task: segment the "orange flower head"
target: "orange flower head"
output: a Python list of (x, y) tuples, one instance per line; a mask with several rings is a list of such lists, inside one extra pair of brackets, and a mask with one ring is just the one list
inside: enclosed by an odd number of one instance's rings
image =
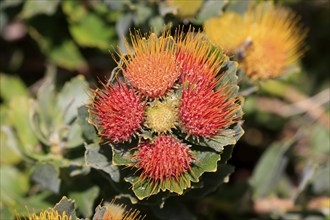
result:
[(147, 39), (137, 32), (136, 36), (131, 33), (131, 37), (133, 52), (127, 42), (126, 43), (127, 54), (121, 53), (121, 59), (126, 66), (120, 65), (124, 76), (125, 76), (133, 87), (140, 93), (149, 98), (155, 98), (163, 96), (171, 88), (172, 88), (180, 73), (176, 60), (175, 53), (175, 48), (173, 45), (173, 39), (167, 32), (163, 32), (162, 36), (158, 37), (153, 33), (150, 34), (148, 39)]
[[(136, 210), (132, 210), (126, 211), (126, 205), (121, 205), (123, 204), (118, 205), (114, 203), (116, 201), (112, 199), (111, 203), (104, 206), (98, 206), (95, 214), (93, 219), (98, 220), (140, 220), (144, 219), (144, 217), (140, 215), (140, 211)], [(105, 211), (101, 211), (102, 208)]]
[(215, 92), (211, 87), (203, 86), (188, 85), (183, 88), (180, 105), (179, 103), (180, 120), (184, 131), (189, 135), (207, 137), (212, 137), (221, 133), (221, 130), (227, 128), (238, 121), (237, 112), (240, 110), (235, 102), (237, 98), (227, 98), (230, 91), (223, 87), (219, 90)]
[(138, 161), (133, 166), (137, 168), (142, 171), (140, 178), (145, 179), (151, 180), (155, 185), (163, 185), (166, 180), (172, 180), (170, 179), (178, 180), (178, 178), (184, 175), (184, 173), (191, 170), (190, 164), (193, 160), (193, 157), (189, 149), (189, 147), (177, 140), (170, 136), (166, 136), (162, 135), (155, 138), (153, 143), (146, 142), (138, 146), (138, 150), (133, 157)]
[(95, 90), (95, 97), (92, 105), (89, 110), (95, 119), (92, 123), (97, 127), (99, 131), (99, 135), (104, 139), (106, 139), (111, 142), (120, 142), (129, 141), (134, 134), (140, 129), (142, 124), (144, 120), (144, 111), (146, 103), (131, 89), (126, 85), (118, 81), (117, 85), (113, 85), (109, 86), (104, 85), (105, 90)]
[(220, 49), (213, 46), (210, 42), (206, 40), (200, 32), (196, 33), (192, 32), (188, 32), (184, 38), (181, 33), (177, 38), (178, 44), (178, 48), (177, 58), (180, 65), (180, 82), (182, 83), (187, 81), (194, 84), (201, 84), (205, 83), (203, 82), (212, 83), (214, 87), (216, 84), (216, 76), (220, 69), (221, 65), (224, 61), (224, 57)]

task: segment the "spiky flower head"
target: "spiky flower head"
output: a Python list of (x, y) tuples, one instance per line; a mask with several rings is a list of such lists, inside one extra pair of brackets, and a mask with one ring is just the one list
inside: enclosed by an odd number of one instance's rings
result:
[(41, 211), (40, 213), (36, 214), (37, 213), (29, 214), (28, 215), (28, 220), (72, 220), (72, 216), (68, 216), (66, 212), (59, 213), (57, 210), (51, 209), (47, 209), (49, 210)]
[(139, 150), (134, 154), (134, 158), (137, 162), (133, 166), (142, 171), (140, 178), (150, 180), (153, 184), (157, 185), (161, 185), (165, 184), (165, 181), (171, 179), (178, 181), (178, 178), (183, 176), (185, 172), (191, 171), (190, 165), (193, 160), (193, 157), (190, 151), (188, 146), (176, 139), (171, 136), (165, 136), (163, 135), (156, 138), (153, 143), (147, 142), (140, 145), (138, 147)]
[(137, 31), (135, 36), (131, 32), (131, 39), (133, 50), (130, 47), (126, 41), (126, 46), (127, 54), (121, 53), (120, 57), (125, 66), (120, 65), (124, 76), (128, 79), (131, 85), (140, 93), (149, 98), (155, 98), (163, 96), (174, 84), (180, 73), (175, 57), (175, 53), (176, 49), (173, 45), (173, 39), (167, 32), (163, 32), (162, 37), (157, 37), (156, 33), (151, 33), (148, 37), (144, 37)]
[(293, 12), (286, 8), (278, 7), (268, 3), (262, 3), (251, 9), (243, 17), (234, 13), (225, 14), (219, 18), (215, 18), (211, 19), (205, 23), (205, 32), (213, 42), (223, 46), (225, 50), (235, 54), (241, 60), (242, 66), (247, 76), (255, 80), (261, 80), (278, 77), (285, 73), (286, 69), (295, 62), (303, 55), (302, 42), (307, 34), (299, 26), (297, 17)]
[(96, 212), (93, 219), (98, 220), (140, 220), (144, 219), (144, 217), (140, 215), (140, 211), (135, 209), (133, 210), (131, 209), (127, 211), (126, 209), (126, 205), (120, 204), (115, 204), (115, 200), (113, 200), (108, 204), (103, 206), (99, 206), (96, 208)]
[(145, 122), (146, 126), (152, 130), (153, 131), (159, 133), (164, 133), (171, 132), (171, 129), (174, 129), (178, 124), (178, 99), (175, 94), (171, 96), (169, 96), (162, 100), (156, 100), (148, 104), (150, 105), (146, 107), (146, 118)]
[(209, 83), (213, 84), (213, 88), (216, 84), (216, 77), (223, 63), (225, 58), (222, 53), (221, 49), (219, 47), (215, 47), (207, 40), (204, 37), (200, 32), (196, 33), (192, 32), (188, 32), (183, 38), (182, 33), (177, 35), (177, 39), (178, 43), (178, 48), (177, 59), (181, 66), (180, 71), (180, 83), (188, 82), (192, 84), (198, 84), (202, 83), (206, 85)]
[(183, 130), (189, 135), (205, 137), (212, 137), (221, 133), (221, 131), (227, 128), (231, 125), (235, 123), (240, 119), (238, 113), (239, 109), (236, 98), (228, 98), (229, 91), (224, 87), (217, 91), (215, 91), (211, 88), (206, 86), (200, 86), (188, 85), (183, 88), (181, 100), (179, 107), (180, 116), (180, 120), (183, 126)]
[(94, 118), (91, 123), (92, 123), (98, 128), (99, 134), (102, 138), (114, 143), (129, 141), (136, 132), (140, 129), (144, 119), (144, 112), (146, 103), (131, 89), (128, 86), (117, 81), (117, 85), (109, 85), (111, 86), (104, 85), (104, 90), (96, 90), (90, 110)]

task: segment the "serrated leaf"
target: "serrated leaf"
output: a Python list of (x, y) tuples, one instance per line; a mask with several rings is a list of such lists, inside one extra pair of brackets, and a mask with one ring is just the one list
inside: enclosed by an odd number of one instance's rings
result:
[(57, 211), (61, 214), (61, 216), (64, 211), (68, 217), (72, 217), (72, 219), (75, 219), (76, 217), (75, 202), (73, 200), (69, 199), (68, 198), (64, 196), (54, 207), (53, 209)]
[(90, 217), (92, 214), (92, 209), (94, 204), (94, 200), (98, 197), (100, 191), (98, 186), (94, 186), (84, 191), (78, 192), (71, 192), (69, 195), (70, 198), (74, 199), (75, 203), (77, 204), (78, 210), (82, 213), (84, 217)]
[(290, 140), (282, 143), (275, 143), (270, 146), (263, 154), (259, 160), (254, 170), (251, 178), (250, 183), (253, 188), (253, 198), (255, 199), (264, 197), (268, 195), (273, 191), (280, 179), (288, 162), (288, 157), (286, 154), (287, 152), (293, 144), (293, 140)]
[(29, 95), (28, 89), (27, 88), (21, 79), (16, 76), (13, 76), (2, 73), (0, 73), (0, 91), (1, 97), (5, 102), (9, 102), (11, 99), (12, 98), (16, 96), (24, 96), (28, 97)]
[(124, 165), (128, 166), (135, 162), (134, 161), (131, 157), (131, 155), (130, 148), (135, 147), (138, 145), (134, 143), (136, 142), (133, 142), (129, 144), (124, 144), (119, 146), (113, 145), (112, 147), (112, 151), (113, 153), (112, 158), (113, 164), (118, 165)]
[(87, 164), (96, 169), (102, 170), (108, 174), (114, 182), (119, 182), (120, 178), (120, 174), (119, 169), (117, 166), (113, 165), (112, 158), (112, 151), (110, 146), (101, 146), (97, 144), (91, 144), (86, 146), (85, 159)]
[(47, 163), (40, 163), (35, 166), (35, 167), (31, 177), (33, 181), (34, 181), (39, 184), (43, 187), (52, 191), (55, 193), (58, 193), (60, 188), (61, 179), (59, 177), (59, 173), (57, 169), (51, 164)]
[(21, 14), (21, 17), (26, 19), (34, 16), (40, 14), (52, 15), (56, 12), (58, 5), (61, 2), (58, 0), (45, 1), (33, 0), (28, 0), (30, 1), (25, 1), (23, 7)]

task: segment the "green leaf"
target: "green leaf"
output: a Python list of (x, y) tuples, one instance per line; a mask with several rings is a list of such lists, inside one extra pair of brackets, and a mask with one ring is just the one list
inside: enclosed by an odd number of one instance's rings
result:
[[(31, 23), (30, 27), (29, 32), (31, 36), (39, 45), (45, 55), (54, 63), (60, 66), (69, 70), (75, 70), (83, 68), (86, 64), (83, 57), (80, 52), (79, 49), (70, 38), (63, 26), (58, 22), (62, 21), (54, 16), (50, 17), (44, 16), (39, 16), (41, 17), (31, 19), (30, 23)], [(53, 28), (46, 28), (51, 26)], [(58, 34), (61, 33), (61, 35)]]
[(21, 154), (19, 149), (20, 149), (18, 141), (10, 127), (5, 125), (1, 125), (0, 138), (0, 147), (1, 151), (0, 158), (0, 163), (3, 164), (15, 164), (21, 161)]
[(252, 176), (250, 180), (250, 184), (253, 189), (253, 198), (255, 199), (264, 197), (270, 194), (275, 188), (277, 184), (281, 178), (285, 168), (287, 166), (288, 160), (287, 152), (293, 144), (293, 140), (289, 140), (282, 143), (274, 143), (264, 152), (262, 156), (259, 160), (253, 172)]
[(10, 206), (15, 207), (19, 202), (19, 201), (24, 195), (27, 191), (29, 187), (28, 180), (27, 176), (22, 173), (15, 168), (16, 167), (10, 166), (2, 165), (0, 169), (1, 173), (0, 186), (1, 197), (1, 201), (9, 205)]
[(200, 182), (202, 186), (201, 188), (197, 188), (189, 191), (184, 195), (188, 198), (202, 198), (206, 196), (217, 189), (220, 185), (227, 181), (229, 175), (233, 173), (234, 171), (234, 167), (230, 165), (226, 164), (219, 164), (219, 165), (216, 172), (214, 173), (206, 173), (202, 175)]
[(57, 105), (59, 109), (60, 112), (64, 112), (64, 124), (68, 124), (77, 116), (79, 107), (87, 103), (89, 99), (89, 90), (88, 85), (83, 76), (80, 75), (65, 83), (64, 87), (62, 89), (58, 94), (57, 97)]
[(98, 140), (100, 139), (94, 126), (88, 122), (89, 116), (88, 108), (86, 106), (82, 106), (78, 108), (78, 122), (82, 130), (84, 137), (91, 141), (96, 142), (100, 141)]
[(72, 216), (72, 219), (74, 219), (76, 218), (75, 203), (73, 200), (69, 199), (68, 198), (64, 196), (54, 207), (54, 210), (57, 210), (61, 215), (64, 211), (66, 213), (68, 217)]
[(52, 15), (55, 13), (60, 2), (59, 0), (44, 1), (36, 0), (28, 0), (30, 1), (25, 1), (21, 14), (21, 17), (26, 19), (34, 16), (40, 14)]
[(69, 28), (72, 35), (76, 42), (80, 45), (90, 47), (96, 47), (102, 49), (111, 49), (111, 44), (116, 36), (116, 33), (114, 28), (107, 25), (102, 19), (95, 14), (89, 13), (83, 19), (76, 23), (70, 24)]
[(152, 29), (154, 31), (157, 33), (160, 33), (164, 28), (165, 22), (163, 18), (164, 17), (158, 16), (153, 16), (149, 21), (149, 25)]
[(330, 169), (330, 164), (328, 161), (327, 163), (319, 165), (316, 170), (311, 182), (313, 190), (314, 193), (320, 195), (329, 195), (330, 191), (330, 179), (327, 177), (329, 177)]
[(148, 5), (141, 4), (137, 4), (136, 7), (137, 24), (142, 24), (146, 22), (148, 18), (152, 15), (152, 8), (147, 6)]
[(225, 1), (205, 1), (200, 11), (197, 16), (196, 21), (194, 21), (194, 23), (203, 24), (203, 22), (212, 17), (215, 17), (221, 15), (222, 13), (223, 8), (227, 5), (227, 2)]
[(311, 139), (311, 146), (313, 153), (321, 155), (329, 155), (330, 151), (329, 145), (330, 141), (329, 130), (326, 128), (318, 124), (316, 124), (313, 129), (312, 127)]
[(1, 97), (5, 102), (9, 102), (13, 97), (18, 96), (29, 96), (29, 93), (27, 88), (21, 79), (16, 76), (7, 75), (7, 74), (0, 73), (0, 91)]
[(29, 116), (30, 110), (31, 102), (28, 97), (22, 96), (16, 96), (11, 99), (9, 103), (8, 116), (8, 123), (12, 125), (15, 129), (18, 140), (22, 143), (22, 147), (25, 151), (32, 152), (34, 151), (36, 146), (38, 143), (38, 141), (34, 133), (30, 124)]
[(50, 59), (55, 63), (62, 67), (66, 68), (70, 70), (73, 70), (81, 68), (85, 65), (85, 61), (78, 48), (71, 40), (63, 40), (63, 42), (55, 47), (50, 49), (48, 53)]
[(195, 139), (190, 137), (186, 140), (196, 145), (201, 146), (209, 147), (213, 149), (218, 152), (222, 152), (225, 146), (231, 145), (235, 145), (240, 138), (244, 133), (244, 131), (240, 125), (239, 124), (235, 124), (231, 129), (222, 130), (218, 136), (210, 138), (200, 138), (199, 140), (195, 140)]
[(107, 173), (111, 178), (114, 182), (119, 182), (120, 178), (120, 174), (119, 169), (117, 166), (113, 165), (112, 158), (112, 151), (110, 146), (101, 146), (97, 144), (91, 144), (86, 146), (85, 157), (86, 163), (92, 167), (103, 171)]
[(98, 186), (94, 186), (82, 192), (71, 192), (69, 195), (70, 198), (74, 199), (77, 205), (78, 209), (82, 213), (84, 217), (89, 217), (91, 216), (93, 211), (92, 209), (94, 204), (94, 200), (98, 197), (100, 191)]
[(58, 193), (60, 188), (61, 179), (59, 177), (59, 172), (52, 164), (46, 163), (38, 163), (35, 167), (31, 177), (33, 181), (34, 181), (39, 184), (46, 189), (48, 189), (54, 192), (54, 193)]
[(67, 1), (63, 3), (63, 10), (67, 15), (69, 19), (69, 29), (74, 39), (79, 45), (89, 47), (96, 47), (102, 49), (109, 49), (116, 36), (114, 25), (110, 25), (101, 15), (103, 12), (104, 8), (103, 4), (93, 8), (98, 10), (96, 11), (87, 11), (85, 7), (80, 3), (76, 1)]

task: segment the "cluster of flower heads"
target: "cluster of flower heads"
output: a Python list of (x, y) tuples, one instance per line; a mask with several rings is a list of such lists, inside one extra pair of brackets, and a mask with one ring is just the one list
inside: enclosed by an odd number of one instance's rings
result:
[(137, 145), (130, 150), (133, 154), (130, 158), (133, 162), (130, 166), (140, 172), (139, 181), (147, 180), (154, 188), (163, 187), (172, 181), (178, 183), (183, 179), (189, 185), (186, 174), (192, 171), (193, 163), (200, 162), (195, 157), (187, 141), (190, 137), (197, 141), (206, 138), (216, 138), (222, 135), (224, 131), (238, 122), (241, 116), (241, 110), (237, 95), (237, 85), (235, 71), (229, 76), (219, 73), (228, 59), (222, 52), (220, 48), (214, 46), (204, 38), (200, 32), (189, 31), (185, 35), (178, 29), (173, 38), (168, 32), (164, 32), (159, 37), (154, 33), (144, 36), (139, 32), (131, 33), (132, 49), (126, 41), (127, 53), (119, 52), (121, 60), (118, 64), (122, 77), (117, 76), (115, 80), (108, 85), (103, 85), (104, 89), (95, 89), (95, 96), (89, 108), (92, 117), (91, 123), (97, 127), (100, 137), (113, 145), (124, 144), (133, 140), (138, 140)]
[(271, 78), (276, 78), (284, 74), (288, 68), (298, 60), (302, 55), (304, 51), (302, 46), (302, 42), (307, 33), (298, 25), (299, 20), (293, 12), (286, 8), (275, 6), (269, 2), (265, 3), (259, 4), (255, 7), (251, 7), (244, 16), (231, 12), (227, 12), (218, 18), (211, 18), (204, 23), (204, 30), (209, 39), (216, 44), (224, 48), (225, 52), (236, 55), (241, 64), (244, 71), (247, 76), (254, 80), (263, 80)]

